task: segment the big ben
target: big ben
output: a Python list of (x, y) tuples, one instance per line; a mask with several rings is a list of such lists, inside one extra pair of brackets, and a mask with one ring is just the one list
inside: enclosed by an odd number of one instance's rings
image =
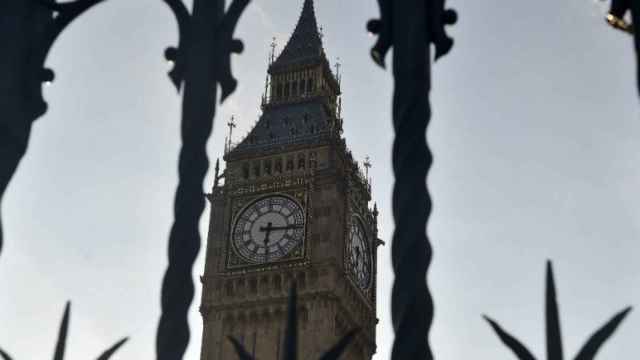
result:
[(329, 65), (317, 24), (313, 0), (304, 0), (300, 17), (286, 46), (269, 64), (267, 92), (262, 100), (262, 116), (242, 142), (225, 148), (224, 185), (219, 185), (218, 178), (209, 197), (211, 212), (203, 284), (201, 311), (204, 320), (201, 360), (235, 359), (236, 355), (226, 337), (234, 335), (255, 358), (262, 360), (277, 360), (281, 358), (288, 292), (294, 282), (298, 288), (299, 350), (301, 359), (315, 359), (352, 328), (361, 329), (342, 358), (352, 360), (370, 360), (375, 351), (376, 301), (376, 248), (382, 242), (378, 239), (376, 206), (371, 207), (371, 189), (369, 181), (347, 147), (342, 130), (340, 78)]

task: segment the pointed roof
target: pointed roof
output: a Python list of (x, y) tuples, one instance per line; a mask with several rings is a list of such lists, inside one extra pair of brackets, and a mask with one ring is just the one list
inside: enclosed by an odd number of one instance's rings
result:
[(241, 154), (248, 151), (275, 149), (280, 149), (284, 146), (303, 144), (310, 144), (321, 141), (327, 137), (329, 132), (329, 116), (322, 103), (312, 99), (305, 102), (276, 107), (267, 109), (260, 117), (256, 125), (249, 133), (229, 154)]
[(297, 24), (294, 31), (283, 50), (271, 66), (269, 70), (279, 69), (287, 66), (325, 60), (326, 62), (326, 57), (324, 53), (321, 36), (318, 29), (313, 0), (304, 0), (303, 8)]
[[(327, 140), (330, 133), (330, 123), (333, 116), (326, 107), (326, 99), (317, 96), (312, 96), (307, 98), (303, 97), (287, 102), (265, 107), (263, 113), (256, 124), (246, 137), (236, 146), (229, 151), (226, 156), (234, 157), (257, 151), (263, 151), (282, 150), (284, 146), (294, 146), (320, 143)], [(322, 45), (322, 38), (318, 29), (313, 0), (304, 0), (302, 11), (297, 24), (285, 47), (278, 57), (269, 67), (269, 72), (276, 71), (286, 71), (292, 67), (317, 64), (323, 64), (327, 71), (327, 79), (332, 80), (337, 83), (332, 73)]]

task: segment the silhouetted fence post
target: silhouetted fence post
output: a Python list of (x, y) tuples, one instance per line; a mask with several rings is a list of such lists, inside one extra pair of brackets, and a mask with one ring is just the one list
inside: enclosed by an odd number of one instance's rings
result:
[[(27, 149), (32, 123), (46, 112), (47, 105), (42, 96), (42, 84), (53, 81), (55, 72), (44, 67), (45, 60), (54, 42), (67, 25), (84, 12), (104, 0), (80, 0), (59, 4), (53, 0), (1, 0), (0, 5), (0, 181), (0, 204), (5, 191), (21, 160)], [(0, 253), (3, 245), (2, 225), (0, 221)]]
[(395, 80), (393, 100), (393, 121), (396, 137), (393, 146), (393, 167), (396, 180), (393, 191), (393, 212), (395, 227), (392, 243), (392, 258), (395, 280), (392, 292), (392, 319), (396, 335), (392, 351), (392, 359), (433, 359), (428, 341), (429, 331), (433, 317), (433, 305), (426, 281), (426, 276), (432, 255), (432, 249), (425, 231), (432, 205), (426, 185), (426, 177), (432, 162), (432, 155), (426, 143), (426, 130), (431, 114), (428, 96), (431, 85), (430, 43), (435, 45), (436, 59), (446, 54), (454, 43), (444, 32), (444, 24), (454, 24), (457, 16), (452, 10), (444, 11), (444, 0), (407, 0), (403, 1), (379, 0), (382, 20), (371, 20), (367, 26), (370, 31), (380, 35), (371, 52), (374, 61), (384, 67), (386, 53), (393, 45), (393, 73)]
[(162, 291), (162, 312), (157, 331), (156, 346), (157, 359), (177, 360), (182, 358), (189, 342), (188, 310), (193, 299), (194, 291), (192, 268), (200, 248), (199, 220), (205, 205), (202, 185), (209, 166), (206, 145), (211, 133), (216, 109), (217, 97), (217, 85), (222, 86), (221, 102), (235, 90), (237, 82), (232, 76), (230, 66), (230, 56), (232, 52), (238, 53), (242, 51), (242, 42), (231, 38), (237, 22), (250, 0), (234, 0), (225, 14), (225, 0), (194, 0), (193, 9), (190, 13), (181, 0), (164, 0), (176, 16), (180, 33), (178, 48), (167, 48), (165, 57), (175, 64), (169, 75), (178, 90), (183, 89), (182, 122), (181, 130), (182, 146), (179, 157), (179, 182), (175, 197), (174, 220), (169, 239), (169, 264), (163, 280)]

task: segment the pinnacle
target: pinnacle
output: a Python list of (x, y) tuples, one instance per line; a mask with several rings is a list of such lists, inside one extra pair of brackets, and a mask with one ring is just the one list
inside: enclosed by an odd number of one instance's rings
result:
[(272, 68), (280, 68), (288, 65), (292, 65), (309, 62), (316, 60), (321, 60), (325, 58), (322, 43), (322, 38), (318, 29), (313, 0), (305, 0), (302, 9), (298, 22), (289, 40), (281, 53), (272, 65)]

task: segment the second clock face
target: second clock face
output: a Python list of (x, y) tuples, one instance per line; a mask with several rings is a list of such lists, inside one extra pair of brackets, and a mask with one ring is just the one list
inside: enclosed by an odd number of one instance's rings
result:
[(354, 217), (351, 225), (348, 244), (348, 265), (351, 277), (358, 286), (363, 290), (368, 288), (371, 280), (371, 259), (366, 234), (362, 225), (362, 224), (358, 218)]
[(281, 259), (304, 242), (304, 212), (301, 206), (294, 200), (285, 196), (277, 195), (263, 198), (252, 203), (243, 209), (237, 216), (232, 231), (232, 242), (237, 254), (246, 260), (253, 263), (267, 263)]

